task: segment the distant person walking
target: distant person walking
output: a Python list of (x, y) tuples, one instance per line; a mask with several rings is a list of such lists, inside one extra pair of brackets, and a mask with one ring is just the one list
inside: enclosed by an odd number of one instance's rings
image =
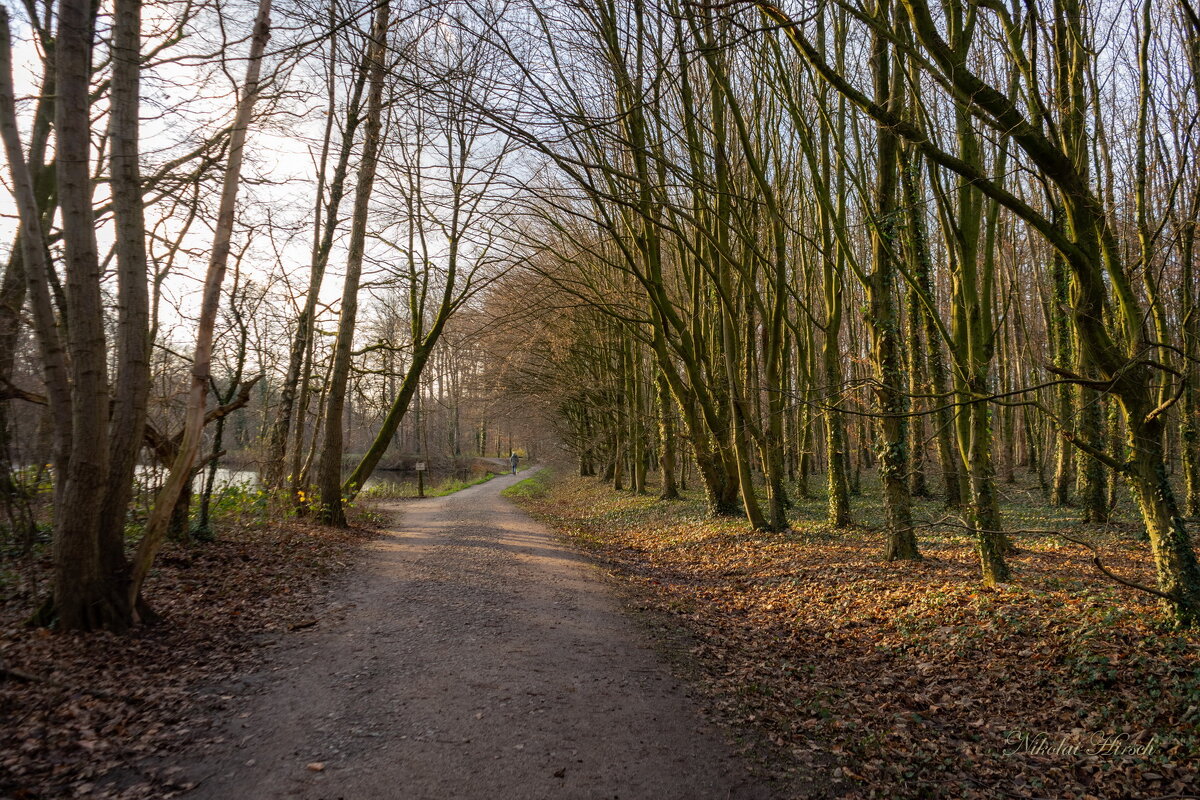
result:
[(514, 450), (511, 454), (509, 459), (511, 467), (511, 471), (514, 476), (516, 474), (518, 465), (520, 460), (520, 457)]

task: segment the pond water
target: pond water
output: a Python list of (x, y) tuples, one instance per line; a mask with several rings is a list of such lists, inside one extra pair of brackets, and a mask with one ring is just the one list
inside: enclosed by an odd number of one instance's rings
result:
[[(215, 488), (238, 485), (256, 488), (262, 484), (257, 470), (240, 468), (218, 467), (215, 480)], [(415, 477), (410, 473), (382, 470), (378, 470), (367, 481), (364, 488), (369, 489), (377, 487), (415, 482)], [(165, 475), (165, 469), (143, 465), (137, 468), (138, 478), (158, 483)], [(198, 492), (202, 487), (207, 474), (207, 469), (197, 475), (194, 487)]]

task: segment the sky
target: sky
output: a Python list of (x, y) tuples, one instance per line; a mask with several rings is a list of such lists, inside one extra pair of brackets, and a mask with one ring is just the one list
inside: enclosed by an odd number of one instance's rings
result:
[[(312, 140), (319, 137), (323, 116), (300, 98), (297, 91), (307, 76), (294, 69), (281, 86), (288, 94), (277, 103), (259, 102), (258, 111), (273, 111), (266, 119), (259, 119), (248, 133), (243, 185), (239, 194), (239, 220), (262, 223), (268, 215), (280, 234), (272, 239), (256, 233), (244, 264), (247, 273), (263, 281), (274, 271), (277, 259), (307, 276), (311, 233), (294, 229), (310, 216), (316, 171)], [(144, 174), (232, 117), (234, 101), (229, 91), (244, 78), (245, 62), (239, 57), (245, 46), (225, 49), (226, 66), (185, 60), (157, 65), (143, 75), (141, 144)], [(192, 253), (181, 258), (173, 275), (164, 282), (161, 307), (163, 327), (178, 346), (186, 343), (189, 311), (197, 302), (212, 236), (210, 222), (215, 213), (217, 186), (211, 186), (212, 196), (203, 198), (214, 213), (200, 216), (192, 227), (184, 248)], [(29, 27), (18, 11), (14, 16), (14, 81), (24, 144), (28, 145), (28, 127), (41, 74), (41, 58)], [(8, 251), (18, 227), (6, 169), (0, 199), (0, 249)], [(173, 56), (217, 47), (215, 24), (207, 33), (196, 29), (185, 43), (163, 54)], [(234, 9), (246, 19), (226, 20), (229, 39), (241, 39), (249, 28), (250, 8)], [(144, 21), (145, 49), (150, 47), (165, 18), (153, 16), (150, 4)], [(339, 261), (334, 257), (322, 300), (333, 301), (339, 290)], [(161, 222), (171, 198), (147, 207), (147, 228), (153, 232), (156, 222)], [(111, 224), (99, 226), (97, 233), (102, 255), (112, 244)], [(96, 203), (103, 203), (107, 189), (102, 183), (96, 187)], [(103, 39), (109, 20), (101, 16), (100, 35)], [(162, 256), (163, 248), (151, 244), (151, 251)], [(92, 113), (103, 114), (102, 100)], [(280, 64), (280, 58), (275, 58), (266, 71)], [(275, 24), (287, 24), (277, 13)], [(178, 219), (167, 228), (179, 230)], [(94, 144), (103, 131), (97, 126)], [(273, 37), (273, 46), (285, 35)], [(102, 57), (103, 45), (96, 52)]]

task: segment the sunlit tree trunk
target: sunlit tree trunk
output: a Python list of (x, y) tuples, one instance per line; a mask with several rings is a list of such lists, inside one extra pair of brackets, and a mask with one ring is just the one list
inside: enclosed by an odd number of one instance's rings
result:
[(906, 163), (901, 172), (901, 183), (904, 200), (906, 242), (912, 279), (916, 286), (910, 291), (919, 301), (918, 320), (910, 319), (910, 325), (920, 325), (924, 334), (925, 362), (929, 375), (929, 388), (933, 396), (930, 402), (934, 409), (932, 415), (946, 505), (954, 509), (963, 505), (961, 460), (953, 441), (954, 432), (949, 390), (949, 379), (943, 354), (943, 339), (942, 330), (932, 309), (926, 304), (935, 298), (932, 275), (933, 267), (929, 247), (925, 213), (926, 199), (923, 189), (923, 161), (920, 154), (909, 148), (906, 154)]
[(675, 427), (673, 404), (666, 378), (660, 372), (656, 378), (656, 393), (660, 443), (659, 460), (662, 483), (660, 499), (667, 500), (679, 499), (680, 495), (676, 480), (677, 460), (676, 456)]
[[(1074, 362), (1072, 340), (1069, 328), (1069, 291), (1070, 279), (1065, 259), (1056, 252), (1051, 265), (1051, 301), (1047, 316), (1047, 322), (1050, 333), (1050, 350), (1055, 366), (1062, 370), (1072, 369)], [(1055, 464), (1053, 480), (1052, 503), (1063, 508), (1071, 504), (1070, 488), (1073, 481), (1073, 447), (1070, 443), (1068, 432), (1064, 430), (1055, 436)], [(1071, 386), (1063, 381), (1054, 388), (1055, 402), (1055, 413), (1062, 425), (1068, 425), (1073, 416), (1074, 405)]]
[(363, 149), (359, 165), (337, 335), (325, 409), (323, 437), (317, 479), (320, 519), (327, 524), (344, 527), (346, 523), (343, 501), (342, 481), (345, 404), (358, 306), (358, 297), (366, 239), (366, 230), (377, 168), (382, 124), (385, 65), (389, 19), (389, 4), (385, 2), (378, 6), (371, 28), (369, 82)]
[(210, 256), (201, 301), (183, 434), (177, 455), (164, 485), (157, 496), (135, 556), (130, 591), (130, 605), (134, 604), (162, 542), (172, 513), (185, 484), (190, 482), (205, 420), (205, 407), (209, 386), (213, 337), (223, 281), (230, 251), (246, 136), (258, 96), (262, 62), (270, 32), (271, 0), (260, 0), (252, 34), (245, 79), (235, 115)]
[[(872, 270), (865, 285), (868, 303), (876, 386), (875, 390), (880, 416), (881, 442), (879, 450), (879, 470), (884, 493), (887, 540), (884, 555), (887, 560), (914, 559), (919, 557), (912, 521), (908, 473), (908, 434), (906, 417), (905, 386), (900, 348), (901, 322), (895, 302), (895, 267), (892, 261), (898, 242), (896, 226), (899, 140), (888, 130), (880, 127), (877, 132), (875, 185), (872, 201)], [(876, 103), (896, 111), (901, 104), (899, 70), (893, 70), (887, 38), (875, 35), (871, 57)], [(888, 0), (881, 0), (876, 11), (885, 16), (889, 13)]]
[[(1200, 517), (1200, 276), (1196, 270), (1196, 241), (1200, 219), (1200, 186), (1193, 186), (1186, 216), (1182, 222), (1180, 236), (1181, 269), (1180, 306), (1181, 311), (1185, 385), (1182, 403), (1181, 442), (1187, 513), (1192, 517)], [(1187, 51), (1194, 101), (1200, 108), (1200, 19), (1191, 3), (1181, 3), (1188, 45)]]
[[(326, 269), (341, 220), (339, 216), (357, 130), (361, 122), (361, 99), (369, 66), (364, 62), (370, 48), (364, 52), (364, 60), (358, 67), (352, 91), (347, 103), (347, 115), (341, 133), (337, 158), (325, 199), (325, 171), (336, 112), (334, 69), (337, 62), (337, 36), (331, 33), (329, 67), (329, 93), (326, 125), (318, 170), (313, 241), (309, 278), (304, 304), (298, 317), (289, 352), (287, 372), (281, 387), (278, 415), (271, 429), (269, 464), (265, 475), (268, 485), (280, 486), (283, 480), (294, 416), (297, 429), (293, 455), (292, 482), (298, 483), (295, 466), (301, 449), (306, 398), (302, 399), (308, 388), (316, 310)], [(338, 22), (333, 11), (335, 4), (330, 4), (330, 26), (333, 30)]]

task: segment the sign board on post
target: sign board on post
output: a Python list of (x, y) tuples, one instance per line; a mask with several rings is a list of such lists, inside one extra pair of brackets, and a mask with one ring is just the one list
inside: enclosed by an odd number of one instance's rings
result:
[(415, 469), (417, 471), (426, 471), (426, 462), (421, 462), (416, 462)]

